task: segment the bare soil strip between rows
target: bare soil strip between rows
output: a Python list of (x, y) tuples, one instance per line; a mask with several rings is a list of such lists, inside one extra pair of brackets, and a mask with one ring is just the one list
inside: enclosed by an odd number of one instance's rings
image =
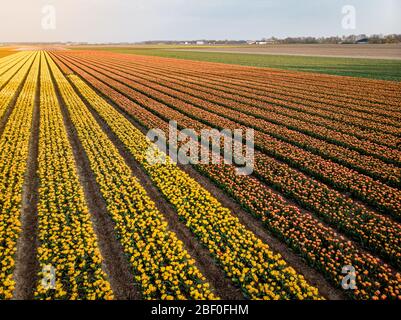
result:
[(52, 80), (63, 116), (65, 127), (72, 147), (77, 169), (80, 182), (83, 187), (86, 201), (91, 214), (91, 218), (95, 233), (96, 233), (100, 251), (104, 262), (105, 271), (116, 299), (121, 300), (136, 300), (141, 299), (141, 295), (134, 283), (134, 277), (126, 257), (125, 257), (122, 246), (115, 237), (115, 226), (108, 213), (106, 204), (101, 194), (94, 175), (91, 169), (89, 160), (83, 148), (70, 118), (68, 111), (52, 73), (51, 74)]
[(39, 132), (40, 116), (40, 61), (41, 57), (39, 57), (39, 68), (38, 72), (35, 96), (34, 108), (32, 120), (31, 133), (29, 145), (29, 153), (22, 194), (21, 225), (22, 230), (17, 242), (16, 263), (14, 273), (14, 277), (16, 284), (14, 294), (14, 299), (19, 300), (33, 300), (35, 287), (37, 282), (39, 269), (40, 267), (36, 255), (38, 244), (37, 234), (38, 230), (38, 223), (37, 208), (39, 197), (38, 190), (39, 186), (38, 167)]
[[(12, 99), (9, 103), (3, 116), (0, 120), (0, 136), (3, 134), (5, 126), (9, 118), (9, 117), (14, 109), (16, 103), (20, 93), (25, 83), (28, 76), (30, 70), (34, 62), (34, 60), (33, 60), (26, 73), (20, 84), (14, 94)], [(25, 64), (23, 64), (14, 74), (7, 82), (8, 83)], [(27, 63), (29, 62), (24, 62)]]
[(178, 237), (184, 243), (184, 247), (196, 262), (196, 265), (211, 285), (219, 297), (226, 300), (239, 300), (244, 298), (240, 290), (234, 286), (210, 255), (208, 250), (202, 246), (180, 220), (173, 206), (167, 202), (162, 194), (153, 183), (141, 166), (130, 154), (126, 147), (112, 131), (107, 124), (97, 113), (70, 80), (70, 83), (92, 114), (103, 130), (116, 147), (135, 177), (139, 180), (141, 185), (146, 191), (148, 195), (155, 204), (159, 212), (163, 213), (168, 222), (169, 227)]
[[(372, 205), (361, 200), (352, 194), (332, 185), (331, 183), (328, 183), (318, 176), (314, 176), (307, 171), (302, 171), (297, 167), (280, 159), (275, 156), (271, 155), (266, 155), (266, 156), (271, 158), (280, 163), (287, 165), (292, 169), (303, 175), (316, 180), (325, 185), (330, 189), (337, 191), (345, 197), (365, 206), (368, 209), (379, 214), (382, 214)], [(113, 86), (107, 83), (95, 75), (93, 73), (89, 72), (93, 77), (105, 85), (110, 87), (118, 92), (130, 100), (144, 108), (153, 113), (160, 118), (168, 122), (170, 120), (160, 113), (148, 108), (148, 107), (128, 94)], [(186, 114), (179, 110), (174, 107), (162, 102), (148, 94), (142, 92), (129, 86), (128, 87), (143, 94), (149, 98), (161, 103), (172, 109), (177, 111), (197, 121), (199, 121), (209, 126), (209, 123), (200, 118), (196, 118)], [(279, 192), (281, 196), (289, 202), (294, 201), (286, 195), (281, 193), (282, 192), (273, 186), (271, 188)], [(265, 179), (260, 175), (254, 172), (252, 175), (257, 179), (262, 182), (266, 183)], [(65, 59), (78, 68), (81, 69), (79, 65), (77, 65), (78, 62), (73, 62), (67, 57), (63, 56), (64, 60)], [(118, 80), (114, 80), (117, 82), (127, 86), (126, 84)], [(395, 218), (391, 215), (387, 215), (385, 216), (391, 219)], [(319, 216), (315, 216), (320, 221), (324, 222)], [(297, 208), (302, 205), (297, 204)], [(261, 151), (265, 155), (266, 152)], [(88, 69), (93, 70), (92, 67)]]
[[(320, 293), (328, 299), (335, 300), (347, 299), (347, 296), (340, 290), (332, 286), (319, 272), (308, 266), (304, 259), (290, 250), (288, 247), (274, 236), (265, 228), (260, 220), (244, 210), (239, 204), (207, 178), (197, 171), (192, 166), (184, 165), (180, 165), (180, 169), (184, 171), (206, 188), (224, 206), (230, 209), (233, 214), (238, 217), (241, 223), (243, 224), (264, 242), (268, 244), (274, 251), (279, 252), (288, 263), (298, 272), (303, 275), (308, 282), (318, 288)], [(127, 112), (121, 108), (118, 104), (94, 87), (85, 79), (77, 75), (100, 96), (110, 104), (134, 126), (144, 134), (146, 134), (148, 130), (141, 125)], [(141, 184), (147, 188), (147, 183), (143, 184), (141, 180)], [(95, 115), (96, 119), (101, 116)], [(93, 114), (95, 112), (90, 108)], [(101, 123), (104, 121), (100, 119)], [(124, 149), (122, 152), (125, 153)]]

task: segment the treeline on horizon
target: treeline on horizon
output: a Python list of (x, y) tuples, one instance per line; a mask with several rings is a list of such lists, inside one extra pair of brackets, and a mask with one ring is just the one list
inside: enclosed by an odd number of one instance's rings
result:
[(8, 42), (0, 43), (0, 45), (9, 45), (13, 44), (26, 45), (43, 45), (56, 44), (60, 45), (64, 44), (79, 45), (85, 45), (89, 44), (104, 45), (118, 44), (123, 45), (131, 44), (154, 45), (162, 44), (167, 45), (178, 45), (183, 44), (190, 45), (194, 44), (203, 45), (229, 45), (252, 44), (352, 44), (362, 42), (372, 44), (382, 44), (401, 43), (401, 34), (392, 34), (386, 35), (376, 34), (368, 36), (364, 34), (360, 34), (358, 35), (339, 36), (321, 37), (306, 36), (300, 37), (293, 37), (279, 38), (273, 37), (256, 40), (208, 40), (204, 39), (192, 40), (151, 40), (139, 42), (104, 42), (100, 43), (88, 42), (61, 41), (55, 42)]
[(140, 44), (146, 44), (151, 45), (163, 43), (164, 44), (196, 44), (200, 42), (204, 42), (201, 44), (214, 44), (218, 45), (225, 44), (251, 44), (249, 43), (270, 44), (272, 43), (277, 44), (341, 44), (339, 43), (347, 44), (347, 43), (351, 44), (365, 39), (367, 43), (376, 44), (399, 43), (401, 42), (401, 34), (392, 34), (386, 35), (376, 34), (368, 36), (364, 34), (360, 34), (358, 35), (339, 36), (321, 37), (306, 36), (300, 37), (294, 37), (278, 38), (274, 37), (258, 39), (259, 40), (208, 40), (204, 39), (198, 40), (178, 41), (174, 40), (153, 40), (140, 42)]

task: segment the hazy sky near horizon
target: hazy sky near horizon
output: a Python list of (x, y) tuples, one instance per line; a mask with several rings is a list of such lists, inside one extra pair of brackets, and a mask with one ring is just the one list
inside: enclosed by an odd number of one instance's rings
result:
[[(355, 34), (376, 34), (401, 33), (401, 0), (236, 0), (1, 0), (0, 23), (0, 42), (41, 42), (64, 41), (103, 42), (131, 42), (149, 40), (222, 39), (259, 39), (263, 37), (312, 36), (321, 36)], [(356, 29), (344, 30), (341, 23), (343, 18), (342, 9), (343, 5), (353, 5), (356, 10)], [(55, 29), (43, 29), (42, 22), (48, 12), (42, 14), (42, 8), (47, 5), (52, 5), (55, 10)]]

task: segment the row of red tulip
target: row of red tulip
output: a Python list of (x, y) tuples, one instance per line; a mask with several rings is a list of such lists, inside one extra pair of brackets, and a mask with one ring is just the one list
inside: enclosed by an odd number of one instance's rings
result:
[[(401, 101), (398, 94), (400, 87), (399, 83), (385, 81), (345, 77), (336, 77), (320, 74), (294, 72), (275, 69), (247, 68), (231, 65), (221, 65), (201, 62), (185, 61), (179, 61), (172, 59), (167, 59), (163, 58), (126, 55), (118, 55), (120, 60), (125, 57), (127, 60), (132, 62), (139, 61), (143, 64), (166, 67), (170, 67), (177, 70), (194, 71), (198, 74), (202, 74), (208, 76), (223, 78), (227, 80), (241, 81), (248, 86), (256, 88), (260, 90), (272, 88), (279, 89), (290, 89), (292, 96), (296, 93), (312, 92), (317, 99), (322, 99), (323, 104), (330, 104), (330, 100), (335, 105), (342, 101), (339, 105), (349, 109), (349, 103), (354, 108), (369, 112), (373, 109), (379, 111), (385, 110), (394, 111), (399, 111), (398, 106)], [(101, 56), (113, 56), (109, 53), (92, 52), (90, 54)]]
[[(97, 94), (77, 76), (71, 76), (70, 79), (85, 98), (124, 144), (132, 155), (144, 169), (152, 181), (176, 210), (178, 215), (192, 233), (209, 251), (214, 260), (223, 268), (227, 276), (241, 288), (247, 298), (258, 299), (318, 299), (319, 295), (316, 289), (309, 285), (302, 276), (296, 273), (280, 256), (276, 254), (250, 231), (245, 228), (229, 209), (225, 208), (203, 187), (179, 168), (171, 159), (167, 158), (166, 163), (154, 164), (148, 161), (149, 157), (148, 149), (152, 146), (146, 136), (137, 129), (122, 115)], [(154, 155), (155, 157), (162, 156), (160, 152)]]

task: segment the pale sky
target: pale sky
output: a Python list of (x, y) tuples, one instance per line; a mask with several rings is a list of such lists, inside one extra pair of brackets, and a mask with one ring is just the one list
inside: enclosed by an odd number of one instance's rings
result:
[[(131, 42), (147, 40), (233, 39), (259, 39), (263, 37), (312, 36), (322, 36), (356, 34), (401, 33), (401, 0), (236, 0), (0, 0), (0, 42), (42, 42), (65, 41), (100, 42)], [(341, 22), (343, 18), (342, 9), (343, 5), (354, 5), (356, 12), (356, 28), (352, 30), (343, 30)], [(48, 12), (42, 14), (42, 8), (47, 5), (52, 5), (55, 9), (55, 29), (43, 29), (42, 22)]]

